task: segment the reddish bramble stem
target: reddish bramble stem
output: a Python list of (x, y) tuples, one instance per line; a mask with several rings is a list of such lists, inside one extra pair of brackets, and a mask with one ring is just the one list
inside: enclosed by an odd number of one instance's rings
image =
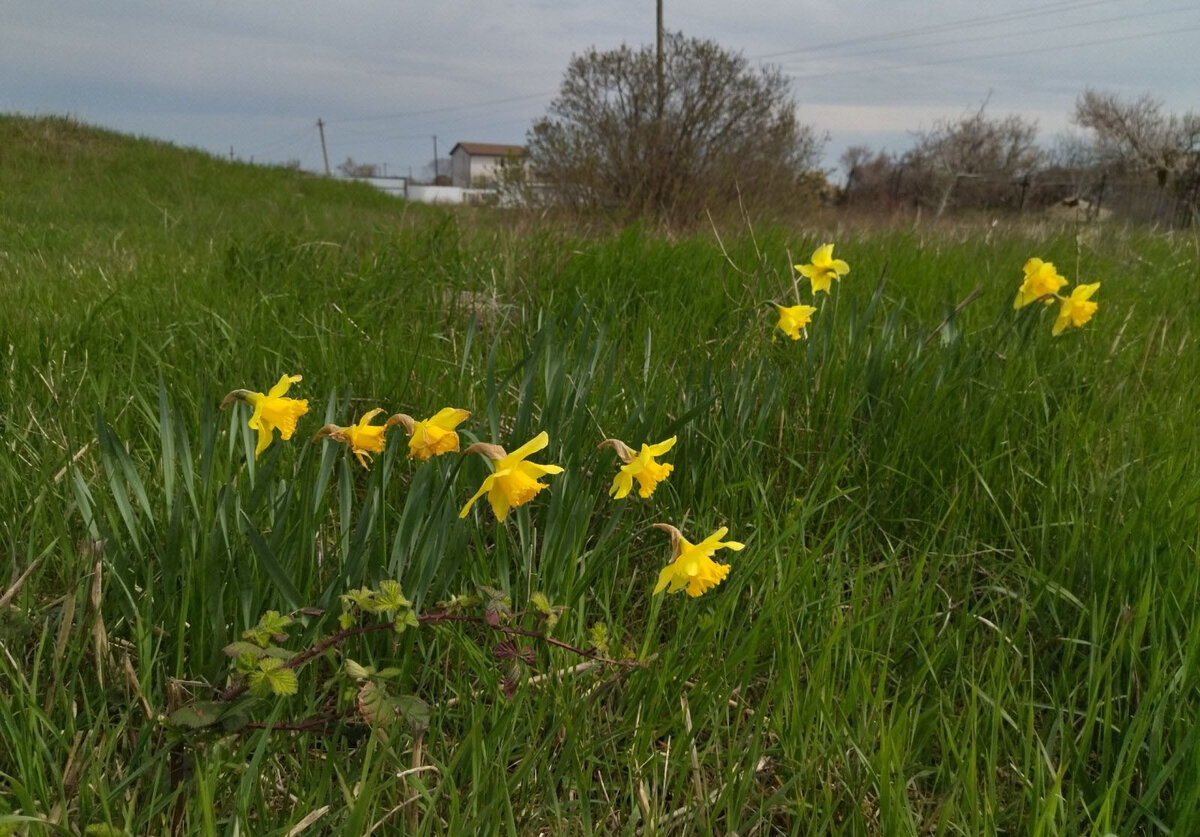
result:
[[(435, 624), (443, 622), (456, 622), (481, 625), (509, 636), (519, 636), (539, 640), (603, 664), (635, 668), (643, 667), (644, 663), (633, 660), (618, 660), (606, 657), (537, 632), (505, 625), (493, 624), (479, 617), (442, 611), (419, 615), (417, 620), (422, 624)], [(309, 648), (295, 655), (282, 664), (282, 669), (297, 669), (330, 648), (356, 636), (378, 631), (394, 630), (392, 622), (356, 626), (340, 630), (326, 637)], [(232, 701), (243, 694), (249, 687), (244, 680), (232, 685), (218, 695), (217, 699), (224, 702)]]

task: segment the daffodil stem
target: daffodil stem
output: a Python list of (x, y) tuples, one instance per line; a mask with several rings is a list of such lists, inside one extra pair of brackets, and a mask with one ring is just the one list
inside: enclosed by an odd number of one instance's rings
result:
[(644, 667), (644, 662), (636, 660), (619, 660), (606, 657), (538, 632), (501, 624), (492, 624), (479, 617), (462, 614), (444, 612), (427, 614), (418, 617), (422, 623), (457, 622), (479, 624), (509, 636), (519, 636), (538, 640), (581, 656), (604, 664), (634, 668)]
[(965, 298), (956, 305), (955, 309), (940, 322), (926, 337), (920, 346), (922, 350), (954, 319), (971, 303), (982, 293), (982, 286), (976, 286)]

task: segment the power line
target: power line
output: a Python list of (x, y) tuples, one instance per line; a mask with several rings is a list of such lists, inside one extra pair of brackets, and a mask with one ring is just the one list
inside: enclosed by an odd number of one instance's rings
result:
[(361, 122), (378, 121), (462, 110), (536, 99), (554, 95), (559, 91), (557, 89), (551, 91), (454, 106), (450, 106), (371, 116), (326, 121), (326, 124), (339, 124)]
[(796, 54), (826, 51), (842, 47), (908, 38), (1012, 21), (1071, 11), (1099, 5), (1107, 5), (1121, 0), (1073, 0), (1069, 2), (1052, 3), (1001, 13), (928, 26), (871, 35), (814, 45), (807, 47), (752, 56), (751, 61)]
[[(849, 70), (797, 75), (799, 80), (807, 80), (885, 72), (920, 67), (999, 58), (1015, 57), (1046, 52), (1046, 46), (1022, 50), (956, 57)], [(1200, 26), (1124, 35), (1110, 38), (1073, 43), (1057, 44), (1053, 47), (1056, 51), (1091, 46), (1102, 45), (1165, 35), (1184, 34), (1200, 30)]]
[(1053, 27), (1045, 27), (951, 40), (930, 42), (905, 46), (899, 46), (870, 52), (841, 54), (838, 58), (854, 58), (873, 57), (886, 53), (917, 49), (928, 49), (946, 46), (955, 46), (972, 43), (1041, 34), (1052, 34), (1072, 29), (1133, 19), (1141, 20), (1153, 16), (1200, 10), (1196, 7), (1185, 8), (1160, 9), (1060, 25)]

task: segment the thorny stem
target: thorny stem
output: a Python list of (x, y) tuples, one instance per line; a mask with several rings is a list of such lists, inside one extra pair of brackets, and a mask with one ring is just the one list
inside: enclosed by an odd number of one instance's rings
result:
[[(509, 636), (519, 636), (539, 640), (603, 664), (633, 668), (643, 668), (645, 663), (634, 660), (615, 660), (538, 632), (500, 624), (494, 624), (481, 617), (442, 611), (418, 615), (418, 621), (422, 624), (435, 624), (443, 622), (456, 622), (480, 625)], [(356, 636), (374, 632), (394, 629), (392, 622), (382, 622), (342, 629), (333, 633), (284, 662), (281, 669), (297, 669), (330, 648)], [(232, 685), (217, 696), (218, 701), (229, 702), (242, 695), (248, 688), (248, 684), (244, 679)]]

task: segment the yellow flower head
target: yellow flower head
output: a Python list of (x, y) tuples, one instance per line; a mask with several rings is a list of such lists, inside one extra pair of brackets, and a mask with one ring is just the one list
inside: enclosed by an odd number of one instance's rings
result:
[(1047, 306), (1053, 304), (1057, 291), (1067, 284), (1067, 280), (1058, 274), (1053, 263), (1045, 262), (1038, 258), (1031, 258), (1023, 265), (1024, 279), (1013, 302), (1014, 309), (1020, 309), (1031, 303), (1042, 299)]
[(800, 339), (802, 329), (808, 326), (817, 308), (806, 305), (798, 305), (787, 307), (775, 304), (779, 317), (777, 327), (793, 340)]
[(643, 444), (636, 455), (622, 441), (615, 439), (606, 439), (599, 447), (612, 447), (624, 463), (613, 482), (610, 493), (615, 499), (624, 499), (630, 492), (635, 478), (639, 484), (639, 496), (646, 498), (650, 497), (659, 483), (666, 479), (673, 470), (673, 464), (655, 462), (655, 457), (663, 455), (673, 447), (678, 437), (674, 437), (653, 445)]
[(537, 480), (541, 476), (561, 473), (564, 469), (555, 465), (544, 465), (523, 461), (529, 456), (546, 447), (549, 441), (547, 432), (543, 431), (509, 455), (501, 446), (484, 443), (477, 443), (467, 448), (464, 453), (481, 453), (494, 462), (494, 472), (485, 479), (481, 487), (460, 511), (460, 518), (466, 517), (476, 500), (486, 493), (498, 521), (505, 520), (510, 509), (528, 503), (537, 493), (550, 486)]
[(407, 415), (397, 414), (388, 421), (402, 424), (409, 433), (409, 457), (428, 461), (432, 456), (459, 451), (459, 438), (455, 428), (471, 414), (466, 410), (446, 407), (425, 421), (416, 421)]
[(259, 433), (255, 453), (256, 458), (267, 448), (272, 440), (274, 430), (278, 429), (283, 440), (289, 440), (295, 431), (298, 418), (308, 412), (308, 401), (284, 397), (292, 383), (302, 380), (300, 375), (289, 376), (285, 374), (267, 394), (241, 389), (232, 391), (226, 396), (221, 405), (222, 410), (235, 400), (243, 400), (254, 408), (247, 425)]
[(828, 293), (834, 278), (840, 280), (841, 276), (849, 273), (850, 267), (845, 261), (832, 258), (834, 244), (824, 244), (813, 253), (810, 264), (794, 265), (795, 269), (805, 277), (809, 279), (814, 293), (820, 291)]
[(672, 562), (662, 569), (652, 594), (656, 594), (667, 588), (667, 593), (675, 593), (685, 589), (690, 597), (698, 597), (708, 590), (720, 584), (728, 574), (729, 566), (713, 562), (712, 557), (718, 549), (729, 549), (738, 551), (744, 548), (744, 543), (720, 540), (728, 531), (728, 527), (722, 527), (698, 544), (691, 544), (676, 527), (665, 524), (652, 524), (657, 528), (670, 532), (672, 539)]
[(384, 412), (382, 408), (376, 408), (363, 415), (357, 425), (345, 427), (329, 424), (321, 428), (313, 438), (314, 442), (326, 436), (349, 446), (361, 465), (366, 469), (373, 453), (383, 453), (385, 446), (385, 431), (395, 424), (390, 418), (384, 425), (373, 425), (369, 423), (374, 417)]
[(1097, 309), (1098, 303), (1090, 301), (1091, 297), (1101, 285), (1097, 283), (1078, 285), (1073, 289), (1070, 296), (1061, 299), (1061, 309), (1052, 330), (1053, 336), (1058, 336), (1065, 329), (1071, 327), (1081, 327), (1089, 321)]

